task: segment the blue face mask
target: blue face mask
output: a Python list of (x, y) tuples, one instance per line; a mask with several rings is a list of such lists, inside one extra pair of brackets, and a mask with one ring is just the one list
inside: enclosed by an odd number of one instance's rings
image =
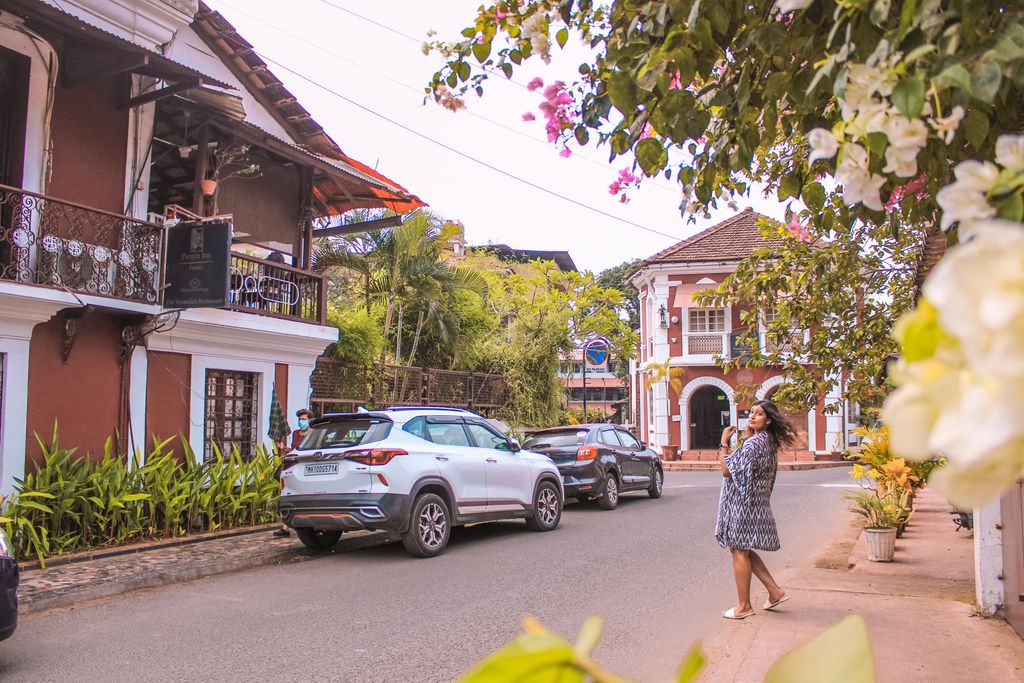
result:
[(310, 424), (308, 419), (301, 419), (299, 420), (298, 421), (298, 427), (301, 431), (302, 430), (308, 429)]

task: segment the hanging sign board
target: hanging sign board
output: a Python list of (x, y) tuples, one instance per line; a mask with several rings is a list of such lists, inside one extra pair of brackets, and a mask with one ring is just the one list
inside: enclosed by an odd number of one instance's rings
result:
[(225, 307), (228, 303), (232, 225), (230, 221), (212, 221), (208, 222), (184, 222), (168, 229), (165, 273), (164, 308), (176, 308)]
[(751, 341), (743, 331), (730, 333), (730, 346), (731, 358), (735, 358), (750, 359), (757, 347), (757, 341)]

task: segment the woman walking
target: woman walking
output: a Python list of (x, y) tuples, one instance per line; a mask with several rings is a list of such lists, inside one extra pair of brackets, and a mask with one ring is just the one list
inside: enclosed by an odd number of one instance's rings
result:
[(768, 599), (762, 609), (771, 610), (789, 598), (776, 582), (756, 551), (776, 551), (780, 546), (776, 526), (770, 506), (770, 499), (776, 478), (778, 449), (788, 445), (794, 440), (795, 430), (786, 418), (782, 416), (775, 403), (769, 400), (758, 400), (751, 407), (748, 422), (748, 437), (734, 453), (729, 454), (729, 440), (736, 431), (734, 426), (727, 427), (723, 434), (720, 455), (720, 465), (723, 476), (715, 538), (721, 546), (730, 550), (739, 604), (723, 612), (723, 618), (742, 619), (755, 614), (750, 599), (751, 576), (755, 575), (768, 591)]

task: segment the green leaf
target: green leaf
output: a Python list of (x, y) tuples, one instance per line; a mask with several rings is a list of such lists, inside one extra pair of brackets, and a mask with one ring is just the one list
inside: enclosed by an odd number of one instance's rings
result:
[(823, 632), (807, 643), (785, 655), (772, 666), (765, 679), (765, 683), (875, 683), (874, 670), (866, 623), (860, 615), (851, 615)]
[(581, 146), (585, 146), (589, 140), (589, 133), (587, 129), (584, 125), (577, 125), (574, 130), (574, 135), (576, 140)]
[(483, 63), (489, 57), (491, 49), (491, 40), (488, 40), (483, 43), (474, 42), (472, 49), (473, 54), (479, 63)]
[(513, 66), (507, 62), (503, 62), (500, 66), (503, 73), (507, 79), (511, 79), (513, 75)]
[(700, 650), (698, 645), (694, 644), (689, 651), (680, 667), (679, 672), (676, 678), (676, 683), (690, 683), (694, 681), (706, 663), (706, 659)]
[(653, 138), (647, 138), (642, 140), (636, 145), (635, 152), (636, 159), (644, 173), (649, 176), (657, 174), (664, 167), (667, 162), (667, 152), (660, 142)]
[(879, 132), (868, 133), (866, 137), (867, 148), (877, 157), (882, 157), (884, 154), (889, 142), (888, 138), (885, 133)]
[(613, 71), (607, 79), (608, 93), (614, 107), (628, 117), (635, 113), (637, 102), (637, 89), (635, 83), (629, 75), (620, 71)]
[(47, 492), (39, 491), (27, 491), (23, 492), (19, 492), (18, 495), (19, 498), (33, 497), (40, 497), (49, 499), (53, 499), (56, 497), (54, 495)]
[(893, 103), (907, 118), (915, 118), (919, 117), (923, 107), (925, 96), (925, 84), (921, 79), (916, 77), (906, 77), (900, 80), (892, 91), (891, 98)]
[(942, 71), (934, 80), (935, 85), (958, 88), (970, 92), (971, 90), (971, 73), (961, 64), (953, 64)]
[(970, 86), (972, 94), (978, 99), (984, 102), (989, 103), (993, 102), (1001, 84), (1002, 78), (1001, 70), (999, 64), (994, 61), (988, 61), (975, 70), (970, 79)]
[(458, 78), (463, 81), (467, 81), (470, 77), (471, 73), (471, 69), (469, 64), (464, 61), (459, 61), (455, 67)]
[(687, 128), (697, 101), (691, 92), (684, 90), (670, 90), (659, 104), (657, 110), (664, 119), (667, 129), (660, 132), (669, 136), (673, 140), (679, 143), (688, 137)]
[(715, 31), (723, 35), (728, 32), (730, 18), (727, 10), (719, 3), (712, 4), (708, 12), (708, 16)]
[(790, 197), (798, 197), (802, 182), (800, 174), (796, 172), (785, 175), (780, 184), (778, 195), (779, 201), (783, 200)]
[(17, 505), (20, 507), (25, 507), (47, 513), (52, 515), (53, 511), (52, 508), (29, 500), (23, 500), (19, 498)]
[(1001, 36), (996, 45), (995, 50), (997, 59), (1004, 63), (1019, 60), (1024, 58), (1024, 26), (1016, 22), (1012, 22), (1004, 26)]
[(934, 355), (943, 336), (943, 331), (939, 323), (937, 309), (925, 299), (921, 299), (916, 309), (904, 315), (897, 323), (894, 333), (896, 337), (902, 344), (904, 357), (907, 361), (914, 362), (928, 359)]
[(989, 118), (979, 107), (970, 107), (960, 125), (960, 129), (968, 142), (977, 150), (981, 148), (987, 139), (990, 123)]
[(563, 27), (556, 34), (556, 41), (559, 47), (563, 48), (567, 42), (569, 35), (568, 29)]
[(475, 669), (461, 679), (461, 683), (510, 683), (514, 681), (559, 682), (571, 683), (582, 682), (584, 678), (582, 671), (573, 664), (575, 654), (573, 648), (562, 638), (550, 632), (527, 634), (519, 637), (511, 643), (483, 660)]
[(1017, 222), (1021, 221), (1024, 216), (1024, 200), (1019, 192), (1015, 192), (999, 202), (997, 205), (997, 214), (999, 218)]
[(825, 191), (823, 187), (820, 183), (814, 182), (805, 186), (801, 192), (800, 197), (809, 208), (819, 211), (824, 207), (825, 199)]

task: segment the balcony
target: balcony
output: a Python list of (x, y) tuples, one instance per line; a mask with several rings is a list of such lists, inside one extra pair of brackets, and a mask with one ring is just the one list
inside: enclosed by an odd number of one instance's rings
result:
[(152, 304), (159, 303), (162, 277), (161, 259), (164, 243), (164, 228), (156, 224), (67, 202), (0, 184), (0, 279), (47, 286), (72, 292)]
[(729, 349), (729, 333), (688, 333), (682, 335), (682, 358), (685, 363), (714, 365), (716, 356), (723, 357), (728, 357)]
[(326, 281), (322, 276), (286, 265), (232, 252), (231, 257), (231, 271), (228, 309), (287, 319), (304, 321), (324, 325), (326, 316)]
[[(149, 304), (161, 304), (164, 278), (163, 256), (167, 228), (161, 225), (72, 203), (0, 184), (0, 280), (45, 286), (70, 292)], [(227, 309), (323, 325), (326, 317), (326, 281), (322, 276), (283, 264), (232, 252)]]

